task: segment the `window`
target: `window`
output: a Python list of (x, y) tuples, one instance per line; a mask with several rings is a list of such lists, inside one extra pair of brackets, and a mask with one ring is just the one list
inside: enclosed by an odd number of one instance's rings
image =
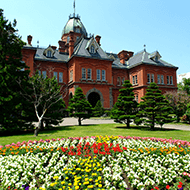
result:
[(77, 36), (76, 39), (77, 42), (79, 40), (79, 36)]
[(150, 79), (150, 74), (147, 74), (147, 81), (149, 84), (151, 80)]
[(38, 69), (38, 74), (41, 75), (41, 71), (39, 70)]
[(86, 79), (86, 69), (84, 68), (82, 68), (82, 79)]
[(70, 81), (73, 81), (73, 70), (71, 70), (70, 73)]
[(165, 76), (161, 75), (161, 84), (164, 84), (164, 77)]
[(137, 75), (134, 75), (133, 78), (133, 85), (137, 85), (138, 83)]
[(94, 53), (93, 54), (95, 53), (95, 49), (94, 45), (91, 45), (90, 49), (90, 53)]
[(63, 72), (59, 72), (59, 82), (62, 83), (63, 81)]
[(49, 49), (47, 52), (47, 57), (52, 57), (52, 53)]
[(91, 69), (87, 69), (87, 79), (91, 79)]
[(42, 71), (42, 74), (43, 78), (46, 78), (46, 71)]
[(80, 33), (80, 28), (76, 28), (76, 33)]
[(167, 84), (170, 84), (170, 80), (168, 75), (167, 78)]
[(151, 74), (151, 82), (154, 82), (154, 74)]
[(125, 78), (123, 76), (122, 81), (122, 86), (124, 84)]
[(138, 102), (138, 93), (135, 98), (136, 102)]
[(173, 76), (170, 76), (170, 84), (173, 85)]
[(67, 43), (69, 43), (70, 38), (71, 37), (67, 36)]
[(100, 77), (100, 70), (99, 69), (95, 70), (97, 71), (97, 80), (98, 80), (102, 79)]
[(120, 82), (120, 77), (118, 77), (117, 80), (117, 85), (120, 86), (121, 85)]
[(157, 83), (160, 84), (160, 75), (157, 75)]
[(54, 76), (57, 81), (58, 79), (58, 73), (56, 72), (54, 72)]
[(102, 81), (105, 81), (106, 79), (106, 71), (104, 70), (102, 70)]

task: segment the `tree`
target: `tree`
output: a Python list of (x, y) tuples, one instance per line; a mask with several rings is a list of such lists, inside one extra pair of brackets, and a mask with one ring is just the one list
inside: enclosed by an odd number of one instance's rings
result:
[(163, 124), (171, 121), (171, 117), (169, 117), (169, 115), (171, 112), (171, 106), (170, 108), (168, 102), (165, 98), (161, 93), (161, 92), (159, 89), (159, 88), (156, 83), (150, 83), (144, 97), (140, 98), (144, 101), (141, 101), (139, 104), (140, 111), (138, 112), (143, 115), (145, 118), (145, 125), (150, 126), (153, 130), (156, 123), (161, 125), (162, 126)]
[(187, 78), (183, 78), (182, 82), (178, 84), (178, 90), (181, 91), (185, 91), (189, 96), (190, 94), (190, 78), (186, 79)]
[(105, 110), (104, 109), (102, 105), (100, 100), (98, 100), (94, 108), (93, 109), (93, 114), (95, 117), (99, 117), (103, 115)]
[(177, 122), (181, 121), (180, 120), (180, 117), (182, 117), (186, 111), (187, 107), (187, 105), (190, 101), (190, 96), (184, 91), (178, 91), (177, 93), (172, 91), (169, 91), (164, 94), (165, 97), (169, 102), (170, 107), (172, 107), (172, 110), (174, 114), (175, 114), (177, 118)]
[(187, 109), (185, 113), (181, 119), (183, 120), (181, 121), (184, 121), (190, 124), (190, 103), (187, 104)]
[(120, 89), (119, 91), (120, 93), (118, 97), (117, 101), (114, 106), (111, 112), (111, 118), (114, 119), (115, 122), (124, 123), (125, 123), (127, 127), (130, 127), (130, 123), (132, 122), (132, 119), (135, 119), (136, 115), (137, 102), (134, 99), (134, 95), (133, 88), (131, 87), (132, 85), (129, 80), (125, 80), (123, 86), (125, 88)]
[(0, 94), (0, 108), (1, 112), (0, 117), (0, 125), (2, 130), (7, 131), (13, 131), (18, 130), (26, 124), (22, 118), (22, 113), (23, 105), (22, 99), (19, 92), (20, 90), (18, 83), (15, 81), (19, 78), (22, 84), (23, 85), (27, 85), (27, 78), (30, 71), (25, 68), (28, 68), (24, 62), (22, 62), (22, 55), (21, 51), (24, 44), (20, 36), (18, 36), (16, 28), (15, 30), (16, 24), (16, 20), (14, 20), (13, 24), (4, 18), (2, 9), (0, 9), (0, 89), (1, 87)]
[(70, 99), (69, 104), (67, 111), (68, 111), (70, 116), (73, 117), (74, 117), (78, 118), (78, 122), (79, 126), (81, 125), (81, 121), (85, 119), (90, 118), (92, 115), (92, 108), (91, 104), (87, 101), (84, 94), (83, 93), (82, 89), (79, 87), (78, 87), (75, 92), (75, 95)]
[[(28, 102), (33, 106), (33, 110), (37, 119), (38, 123), (38, 124), (35, 129), (34, 134), (36, 136), (38, 136), (38, 134), (41, 128), (43, 119), (46, 123), (49, 122), (55, 122), (56, 124), (62, 121), (64, 114), (63, 109), (65, 108), (65, 104), (62, 97), (61, 92), (60, 86), (59, 86), (57, 81), (54, 77), (52, 78), (45, 78), (41, 75), (39, 75), (37, 71), (36, 74), (33, 76), (29, 78), (29, 86), (22, 86), (20, 85), (22, 90), (21, 94), (25, 99)], [(29, 113), (25, 112), (26, 118), (27, 116), (31, 116), (31, 111), (29, 115)], [(17, 82), (20, 84), (20, 81)]]

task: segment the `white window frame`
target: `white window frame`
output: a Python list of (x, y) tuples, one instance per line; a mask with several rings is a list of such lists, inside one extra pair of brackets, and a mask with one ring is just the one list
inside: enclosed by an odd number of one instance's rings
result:
[(147, 77), (147, 83), (150, 83), (151, 81), (151, 76), (148, 72)]
[(47, 57), (52, 57), (52, 53), (49, 49), (47, 52), (47, 56), (46, 54)]
[(132, 76), (133, 86), (135, 83), (135, 76)]
[(90, 80), (91, 80), (92, 74), (92, 69), (88, 68), (87, 71), (87, 79)]
[(135, 74), (135, 84), (138, 84), (137, 74), (136, 76)]
[(53, 73), (56, 80), (58, 80), (58, 72), (55, 72)]
[(160, 79), (160, 75), (157, 75), (157, 83), (160, 84), (161, 83)]
[(97, 80), (101, 80), (101, 74), (100, 69), (97, 69), (96, 72), (97, 76)]
[(63, 81), (63, 72), (59, 72), (59, 82), (62, 83)]
[(173, 85), (173, 76), (170, 76), (170, 84)]
[(167, 76), (167, 85), (171, 84), (170, 83), (170, 76)]
[(86, 79), (86, 68), (82, 68), (82, 79)]
[(124, 77), (123, 77), (121, 82), (123, 86), (125, 79)]
[(102, 81), (105, 81), (106, 79), (106, 71), (104, 70), (102, 70)]
[(46, 71), (42, 71), (42, 75), (44, 79), (45, 78), (47, 77), (47, 72)]
[(91, 45), (90, 48), (90, 53), (96, 54), (95, 53), (95, 49), (94, 45)]
[(161, 84), (164, 84), (164, 75), (161, 75)]
[(70, 81), (73, 81), (73, 70), (70, 70)]
[(151, 74), (151, 82), (154, 82), (154, 74)]

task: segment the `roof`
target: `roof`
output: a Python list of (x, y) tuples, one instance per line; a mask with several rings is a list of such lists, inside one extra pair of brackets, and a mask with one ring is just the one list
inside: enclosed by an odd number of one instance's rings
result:
[[(116, 54), (112, 54), (115, 58), (116, 56), (115, 60), (113, 62), (112, 66), (113, 68), (124, 69), (129, 69), (142, 64), (147, 64), (151, 65), (160, 66), (176, 68), (178, 68), (167, 62), (160, 59), (161, 56), (158, 51), (151, 53), (146, 52), (146, 50), (142, 50), (144, 51), (139, 52), (133, 56), (127, 61), (126, 60), (125, 64), (120, 63), (120, 60)], [(157, 54), (157, 56), (159, 57), (155, 58)], [(109, 54), (110, 57), (112, 55), (110, 54)]]
[(61, 62), (67, 62), (69, 57), (70, 56), (66, 53), (59, 53), (58, 50), (54, 50), (55, 52), (53, 56), (54, 57), (47, 57), (44, 55), (44, 51), (47, 49), (44, 48), (37, 48), (36, 55), (35, 53), (35, 58), (33, 59), (38, 60), (46, 61)]
[(79, 16), (77, 15), (78, 16), (72, 15), (74, 16), (70, 16), (68, 21), (65, 26), (62, 32), (61, 38), (64, 34), (68, 34), (71, 30), (72, 31), (76, 32), (76, 28), (79, 28), (80, 29), (80, 33), (84, 35), (85, 36), (87, 36), (87, 32), (82, 22), (81, 21)]

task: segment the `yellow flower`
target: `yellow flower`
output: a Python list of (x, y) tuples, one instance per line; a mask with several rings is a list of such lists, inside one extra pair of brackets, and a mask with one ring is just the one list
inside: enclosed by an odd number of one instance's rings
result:
[(59, 177), (58, 176), (54, 176), (53, 179), (57, 180)]
[(65, 181), (62, 181), (61, 183), (62, 185), (65, 184)]
[(93, 188), (93, 185), (89, 185), (86, 187), (90, 188)]
[(100, 184), (97, 186), (101, 188), (102, 186), (102, 184)]

